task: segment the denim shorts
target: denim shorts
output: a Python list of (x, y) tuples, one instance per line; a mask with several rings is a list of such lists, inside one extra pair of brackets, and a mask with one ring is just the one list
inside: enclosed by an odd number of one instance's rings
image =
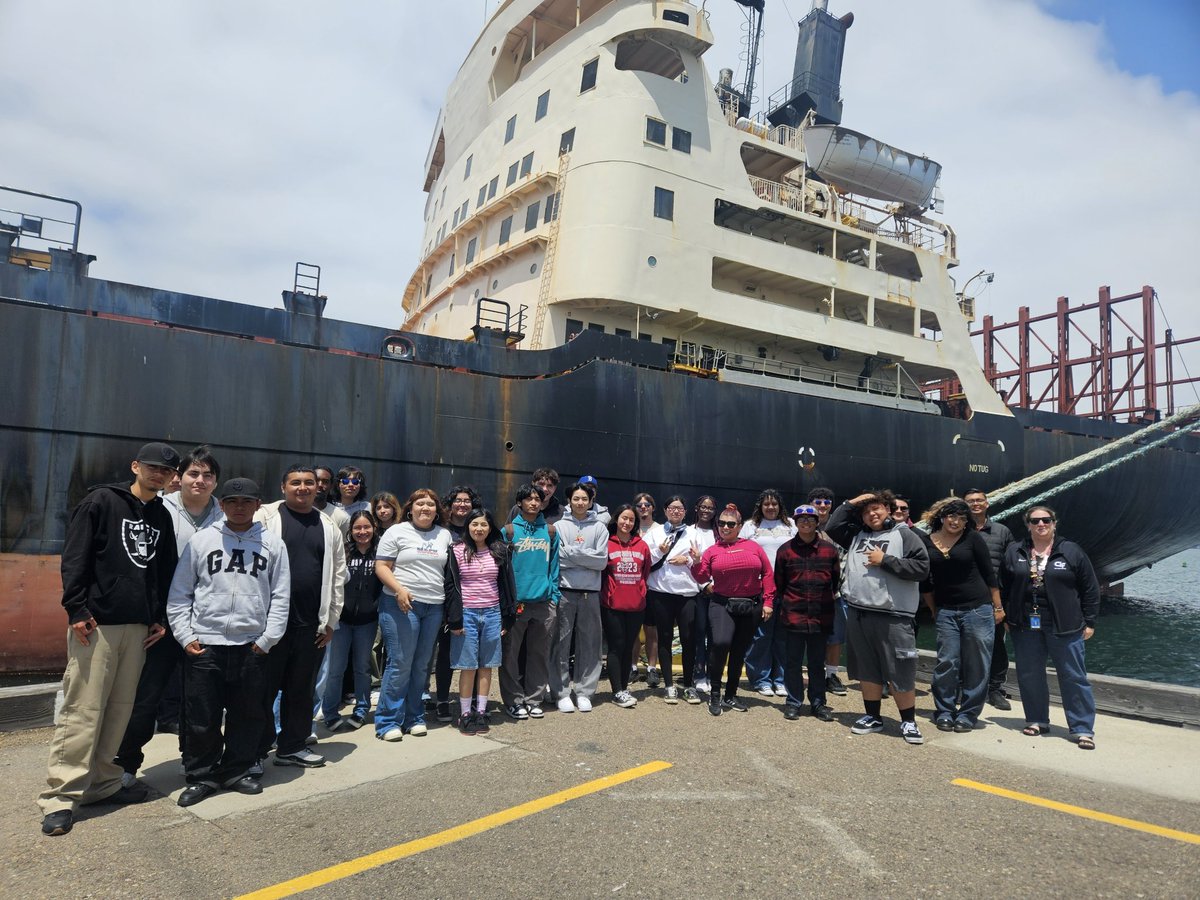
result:
[(498, 605), (484, 608), (464, 608), (463, 613), (463, 634), (451, 634), (450, 650), (451, 668), (457, 670), (467, 670), (499, 667), (502, 658), (501, 639), (501, 613)]

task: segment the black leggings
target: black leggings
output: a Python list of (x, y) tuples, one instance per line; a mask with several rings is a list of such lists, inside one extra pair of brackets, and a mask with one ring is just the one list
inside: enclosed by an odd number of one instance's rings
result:
[(719, 694), (720, 676), (728, 660), (728, 670), (724, 697), (731, 698), (736, 696), (739, 681), (742, 673), (745, 655), (751, 644), (758, 622), (761, 618), (761, 606), (757, 606), (751, 615), (731, 616), (722, 600), (714, 597), (709, 604), (709, 642), (708, 674), (712, 687), (712, 695)]
[(695, 656), (694, 626), (696, 603), (696, 596), (683, 596), (654, 591), (649, 591), (654, 600), (658, 643), (658, 660), (665, 686), (670, 687), (673, 683), (672, 641), (674, 630), (678, 624), (682, 650), (682, 680), (684, 687), (692, 687)]
[(643, 623), (644, 611), (631, 612), (615, 610), (601, 606), (602, 625), (608, 650), (606, 667), (613, 694), (627, 690), (630, 670), (632, 666), (633, 647)]

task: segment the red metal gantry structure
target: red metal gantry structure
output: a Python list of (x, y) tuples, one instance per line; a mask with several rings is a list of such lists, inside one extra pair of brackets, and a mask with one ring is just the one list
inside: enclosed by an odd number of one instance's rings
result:
[[(996, 325), (990, 315), (983, 318), (983, 327), (971, 334), (982, 339), (984, 372), (1007, 405), (1112, 421), (1148, 424), (1175, 413), (1175, 388), (1199, 382), (1200, 377), (1175, 377), (1176, 353), (1185, 345), (1200, 341), (1200, 336), (1176, 340), (1169, 328), (1159, 340), (1155, 320), (1156, 291), (1148, 285), (1136, 293), (1112, 298), (1109, 286), (1101, 286), (1097, 302), (1071, 307), (1068, 298), (1059, 296), (1055, 312), (1032, 317), (1028, 307), (1019, 307), (1017, 321)], [(926, 386), (928, 392), (949, 400), (962, 391), (957, 383), (937, 382)], [(1099, 334), (1089, 334), (1080, 321), (1095, 311)], [(1140, 300), (1140, 316), (1130, 316), (1126, 305)], [(1081, 338), (1087, 348), (1072, 356), (1072, 342), (1077, 347)], [(1047, 325), (1056, 331), (1047, 340)]]

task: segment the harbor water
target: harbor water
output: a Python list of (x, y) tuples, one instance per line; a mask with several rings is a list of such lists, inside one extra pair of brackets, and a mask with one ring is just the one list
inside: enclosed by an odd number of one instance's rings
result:
[[(1200, 548), (1193, 548), (1162, 561), (1129, 577), (1124, 583), (1124, 598), (1103, 598), (1095, 636), (1086, 645), (1087, 670), (1091, 673), (1157, 682), (1200, 687)], [(924, 649), (937, 649), (933, 624), (923, 618), (918, 635), (918, 645)], [(1015, 660), (1009, 643), (1009, 657)]]

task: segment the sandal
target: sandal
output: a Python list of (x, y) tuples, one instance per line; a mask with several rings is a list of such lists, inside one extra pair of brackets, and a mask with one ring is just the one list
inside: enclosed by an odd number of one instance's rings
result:
[(1084, 735), (1079, 737), (1076, 742), (1080, 750), (1094, 750), (1096, 746), (1093, 737)]
[(1050, 727), (1046, 725), (1029, 724), (1022, 730), (1022, 734), (1028, 736), (1043, 736), (1049, 733)]

